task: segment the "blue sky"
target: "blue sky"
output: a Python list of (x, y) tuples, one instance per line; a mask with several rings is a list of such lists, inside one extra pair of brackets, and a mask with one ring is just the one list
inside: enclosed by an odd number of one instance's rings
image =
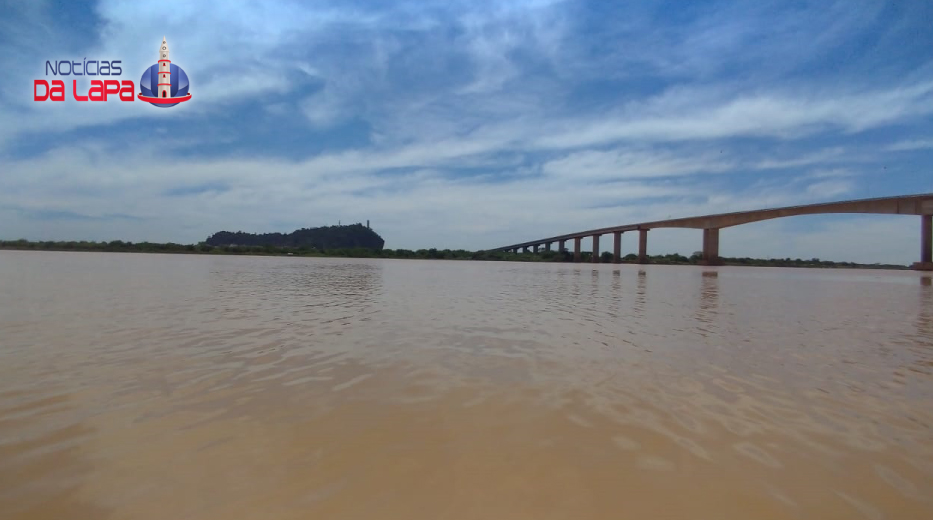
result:
[[(197, 242), (217, 230), (272, 231), (369, 220), (390, 247), (485, 248), (578, 230), (664, 218), (844, 199), (933, 192), (933, 2), (719, 2), (431, 1), (393, 2), (65, 2), (0, 0), (0, 66), (6, 75), (0, 93), (0, 238), (69, 239)], [(790, 218), (727, 229), (720, 235), (723, 255), (794, 257), (909, 263), (919, 256), (919, 218), (900, 216), (823, 216)], [(167, 110), (140, 103), (33, 102), (32, 80), (45, 78), (45, 60), (121, 59), (125, 78), (134, 81), (154, 62), (163, 35), (169, 40), (172, 60), (190, 76), (192, 101)], [(651, 233), (650, 253), (691, 253), (701, 247), (699, 230), (658, 230)], [(624, 252), (635, 251), (636, 238), (625, 235)]]

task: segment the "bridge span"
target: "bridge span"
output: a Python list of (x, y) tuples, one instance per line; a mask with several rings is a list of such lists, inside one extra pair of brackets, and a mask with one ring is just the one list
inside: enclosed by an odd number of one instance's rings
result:
[(865, 199), (746, 211), (664, 220), (608, 227), (572, 233), (514, 244), (493, 249), (497, 251), (528, 252), (530, 247), (537, 253), (542, 246), (550, 252), (552, 243), (557, 243), (559, 251), (566, 251), (566, 241), (574, 240), (574, 262), (581, 262), (581, 239), (592, 236), (593, 263), (599, 262), (599, 240), (602, 235), (612, 234), (614, 239), (613, 262), (621, 263), (621, 238), (623, 233), (637, 231), (639, 235), (638, 263), (647, 263), (647, 239), (649, 230), (660, 228), (680, 228), (701, 229), (703, 233), (702, 265), (721, 265), (719, 250), (720, 229), (733, 226), (777, 218), (814, 214), (888, 214), (917, 215), (921, 217), (920, 260), (912, 265), (915, 270), (933, 270), (933, 193), (913, 195)]

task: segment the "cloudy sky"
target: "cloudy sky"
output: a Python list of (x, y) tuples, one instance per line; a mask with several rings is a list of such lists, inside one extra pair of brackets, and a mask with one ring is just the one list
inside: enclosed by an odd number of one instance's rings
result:
[[(217, 230), (264, 232), (370, 220), (390, 248), (486, 248), (579, 230), (665, 218), (844, 199), (933, 192), (933, 3), (924, 1), (710, 2), (457, 1), (453, 0), (303, 2), (282, 0), (170, 2), (0, 0), (0, 199), (0, 238), (198, 242)], [(794, 257), (908, 263), (919, 260), (919, 217), (867, 215), (796, 217), (725, 229), (721, 236), (721, 253), (728, 256)], [(144, 69), (155, 63), (162, 36), (168, 38), (173, 62), (188, 72), (193, 100), (167, 110), (139, 102), (79, 103), (70, 98), (60, 103), (33, 101), (33, 79), (46, 79), (45, 60), (122, 60), (125, 78), (138, 83)], [(701, 247), (701, 232), (692, 230), (652, 231), (649, 253), (691, 253)], [(635, 251), (637, 236), (624, 235), (624, 252)]]

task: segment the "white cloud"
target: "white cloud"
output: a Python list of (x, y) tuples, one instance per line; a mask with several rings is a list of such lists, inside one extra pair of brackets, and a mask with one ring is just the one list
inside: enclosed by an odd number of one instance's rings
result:
[(884, 148), (888, 151), (910, 151), (928, 149), (933, 149), (933, 139), (914, 139), (912, 140), (899, 141)]
[(344, 118), (347, 111), (347, 107), (342, 99), (330, 90), (326, 88), (305, 98), (299, 103), (299, 107), (302, 113), (314, 127), (322, 128), (327, 127), (339, 121)]
[(813, 195), (819, 198), (829, 200), (844, 194), (850, 193), (853, 189), (853, 185), (850, 181), (836, 180), (818, 182), (808, 185), (806, 190), (808, 194)]
[(825, 164), (841, 160), (851, 160), (851, 154), (846, 154), (846, 150), (842, 147), (834, 147), (808, 153), (798, 154), (788, 157), (768, 157), (760, 160), (754, 165), (758, 169), (776, 169), (795, 168), (805, 166), (810, 166), (816, 164)]
[(933, 112), (933, 81), (909, 86), (861, 93), (827, 92), (820, 96), (776, 94), (757, 94), (714, 100), (708, 92), (689, 89), (675, 89), (642, 103), (632, 101), (625, 109), (596, 118), (560, 123), (560, 127), (568, 130), (548, 132), (534, 141), (535, 146), (547, 149), (593, 146), (620, 141), (647, 142), (665, 142), (706, 139), (720, 139), (739, 136), (771, 137), (785, 139), (801, 138), (819, 131), (832, 130), (846, 132), (856, 132), (900, 121), (919, 118)]
[(714, 173), (726, 171), (734, 168), (736, 163), (722, 158), (722, 154), (678, 154), (662, 151), (634, 150), (592, 151), (573, 152), (561, 158), (544, 163), (543, 170), (545, 174), (575, 179), (619, 179), (661, 177), (701, 173)]
[(849, 177), (854, 175), (852, 170), (845, 168), (821, 168), (812, 171), (807, 174), (807, 177), (814, 179), (838, 178)]

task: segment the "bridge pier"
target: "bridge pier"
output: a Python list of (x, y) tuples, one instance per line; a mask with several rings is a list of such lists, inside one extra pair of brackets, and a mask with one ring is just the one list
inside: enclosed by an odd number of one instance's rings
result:
[(933, 215), (921, 215), (921, 260), (912, 265), (912, 269), (926, 271), (933, 271)]
[(551, 242), (548, 242), (544, 244), (545, 246), (545, 250), (546, 252), (550, 252), (551, 250)]
[(639, 229), (639, 243), (638, 264), (648, 264), (647, 253), (647, 243), (648, 229)]
[(581, 237), (574, 237), (574, 262), (580, 262), (582, 257), (581, 250)]
[(537, 244), (536, 243), (533, 247), (533, 252), (536, 254), (540, 253), (539, 252), (539, 245)]
[(558, 249), (560, 253), (564, 253), (566, 250), (566, 240), (560, 240), (558, 243)]
[(527, 253), (529, 252), (529, 248), (526, 246), (524, 247), (523, 248), (523, 253)]
[(613, 262), (613, 263), (617, 264), (621, 263), (621, 242), (622, 232), (617, 231), (613, 233), (614, 237)]
[(723, 265), (719, 255), (719, 228), (705, 228), (703, 231), (703, 255), (699, 265)]
[(591, 263), (600, 263), (599, 251), (600, 251), (599, 247), (599, 243), (600, 235), (592, 235), (592, 254)]

